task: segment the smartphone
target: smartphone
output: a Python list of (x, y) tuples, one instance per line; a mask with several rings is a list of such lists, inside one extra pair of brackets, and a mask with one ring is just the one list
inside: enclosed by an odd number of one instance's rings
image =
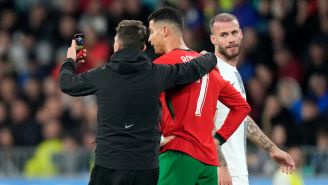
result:
[(78, 34), (74, 34), (74, 40), (75, 40), (77, 45), (76, 50), (78, 52), (83, 49), (84, 45), (84, 34), (82, 33), (76, 33)]

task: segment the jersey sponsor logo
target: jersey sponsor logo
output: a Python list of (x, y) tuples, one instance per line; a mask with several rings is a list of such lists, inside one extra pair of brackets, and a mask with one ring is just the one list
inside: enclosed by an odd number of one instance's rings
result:
[(134, 124), (130, 124), (130, 125), (125, 124), (124, 128), (126, 129), (131, 127), (135, 125)]

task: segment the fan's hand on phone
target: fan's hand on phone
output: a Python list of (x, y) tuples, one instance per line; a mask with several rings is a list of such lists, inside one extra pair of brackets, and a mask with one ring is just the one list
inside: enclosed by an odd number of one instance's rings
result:
[(74, 38), (76, 45), (75, 44), (76, 52), (76, 62), (84, 62), (84, 55), (86, 52), (86, 50), (84, 48), (84, 34), (82, 33), (76, 33), (75, 35), (74, 33)]
[(67, 53), (67, 58), (71, 58), (76, 62), (85, 62), (84, 58), (87, 56), (87, 50), (85, 49), (80, 50), (77, 54), (76, 49), (76, 41), (73, 39), (71, 43), (71, 46), (68, 48)]

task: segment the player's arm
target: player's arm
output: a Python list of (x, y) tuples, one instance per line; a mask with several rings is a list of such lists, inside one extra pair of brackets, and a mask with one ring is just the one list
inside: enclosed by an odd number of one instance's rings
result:
[(75, 40), (72, 40), (72, 43), (70, 47), (67, 52), (67, 58), (63, 64), (62, 64), (59, 77), (59, 83), (60, 87), (63, 92), (72, 96), (77, 96), (88, 95), (92, 94), (96, 91), (96, 87), (95, 84), (97, 81), (97, 73), (99, 73), (99, 69), (80, 74), (75, 74), (75, 73), (76, 51), (76, 49), (75, 51), (76, 45)]
[(228, 166), (225, 158), (218, 140), (216, 139), (214, 139), (215, 143), (217, 145), (218, 159), (219, 157), (220, 166), (219, 164), (217, 171), (218, 169), (218, 185), (232, 185), (232, 179), (228, 169)]
[(205, 75), (213, 69), (216, 65), (217, 61), (216, 57), (213, 53), (209, 53), (202, 56), (193, 59), (189, 62), (185, 63), (181, 63), (173, 65), (156, 65), (157, 69), (158, 70), (160, 74), (159, 78), (160, 78), (164, 88), (163, 90), (172, 87), (177, 84), (185, 84), (193, 82), (199, 79), (203, 76)]
[(241, 95), (230, 83), (226, 81), (221, 78), (221, 82), (219, 83), (224, 83), (221, 92), (220, 97), (217, 99), (220, 101), (226, 106), (230, 109), (230, 110), (221, 128), (215, 133), (214, 137), (219, 141), (221, 145), (232, 135), (242, 122), (249, 113), (251, 109), (249, 105)]
[(247, 138), (251, 140), (252, 142), (261, 148), (267, 151), (273, 160), (277, 162), (280, 166), (283, 172), (288, 174), (295, 170), (295, 164), (291, 156), (287, 153), (283, 151), (272, 142), (261, 130), (255, 122), (250, 116), (247, 116), (245, 122), (247, 130)]
[(218, 156), (220, 162), (220, 166), (218, 167), (227, 167), (227, 163), (221, 148), (221, 145), (218, 144), (217, 146)]
[(218, 168), (218, 185), (232, 185), (232, 178), (229, 172), (227, 163), (225, 159), (224, 155), (221, 149), (220, 150), (220, 145), (218, 145), (218, 153), (219, 157), (220, 165)]

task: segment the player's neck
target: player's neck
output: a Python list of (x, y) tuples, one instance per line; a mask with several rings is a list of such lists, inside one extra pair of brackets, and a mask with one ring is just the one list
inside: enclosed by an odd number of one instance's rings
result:
[(231, 59), (227, 58), (223, 55), (217, 51), (215, 51), (215, 55), (221, 59), (225, 62), (232, 66), (237, 67), (238, 61), (238, 57), (235, 57)]
[(167, 42), (165, 49), (165, 53), (168, 53), (175, 49), (190, 49), (186, 46), (185, 42), (184, 42), (182, 37), (170, 37), (169, 39), (168, 37), (166, 44)]

